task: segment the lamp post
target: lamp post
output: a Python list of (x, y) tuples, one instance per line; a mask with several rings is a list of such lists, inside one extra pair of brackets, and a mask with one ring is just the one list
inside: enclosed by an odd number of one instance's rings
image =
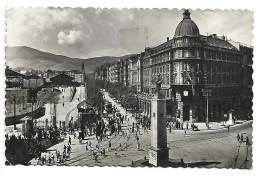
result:
[(16, 97), (15, 95), (13, 99), (14, 107), (13, 105), (14, 111), (14, 130), (16, 130)]
[(202, 89), (203, 95), (205, 97), (206, 97), (207, 104), (207, 108), (206, 121), (206, 125), (209, 129), (209, 106), (208, 108), (209, 104), (208, 106), (208, 100), (211, 95), (212, 91), (211, 89)]
[(32, 130), (34, 128), (33, 123), (33, 118), (34, 120), (33, 115), (33, 108), (34, 102), (33, 101), (34, 99), (32, 95), (32, 99), (31, 102), (32, 100), (31, 105), (32, 105), (31, 109), (32, 123)]

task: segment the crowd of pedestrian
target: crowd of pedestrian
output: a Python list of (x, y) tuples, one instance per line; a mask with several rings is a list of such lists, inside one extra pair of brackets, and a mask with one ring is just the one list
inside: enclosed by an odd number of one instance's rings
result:
[(237, 137), (237, 141), (240, 143), (246, 143), (246, 145), (251, 145), (251, 142), (249, 136), (244, 137), (244, 133), (238, 133), (236, 137)]

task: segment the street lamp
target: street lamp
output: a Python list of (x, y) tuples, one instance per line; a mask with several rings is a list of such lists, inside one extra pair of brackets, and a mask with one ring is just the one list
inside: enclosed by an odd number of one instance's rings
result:
[(209, 129), (209, 111), (208, 113), (209, 109), (208, 104), (208, 100), (211, 95), (212, 91), (211, 89), (202, 89), (203, 95), (205, 97), (206, 97), (207, 104), (207, 108), (206, 121), (206, 125)]
[(13, 105), (14, 103), (13, 109), (14, 107), (13, 111), (14, 109), (14, 130), (16, 130), (16, 97), (14, 94), (13, 101)]

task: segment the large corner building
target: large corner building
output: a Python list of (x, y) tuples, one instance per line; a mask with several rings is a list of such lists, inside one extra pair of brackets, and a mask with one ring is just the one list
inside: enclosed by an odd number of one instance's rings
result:
[(189, 10), (185, 10), (183, 14), (183, 18), (177, 27), (173, 38), (167, 38), (166, 42), (156, 47), (145, 48), (145, 51), (139, 54), (131, 56), (114, 64), (103, 66), (95, 73), (96, 78), (114, 82), (119, 82), (127, 86), (134, 86), (138, 92), (139, 102), (144, 115), (151, 117), (151, 98), (156, 89), (156, 80), (159, 75), (163, 80), (162, 89), (167, 100), (167, 117), (180, 118), (181, 121), (205, 121), (207, 116), (210, 121), (222, 121), (229, 111), (233, 111), (237, 119), (252, 115), (252, 68), (253, 48), (227, 40), (227, 36), (219, 36), (215, 34), (205, 36), (200, 34), (199, 28), (191, 18)]

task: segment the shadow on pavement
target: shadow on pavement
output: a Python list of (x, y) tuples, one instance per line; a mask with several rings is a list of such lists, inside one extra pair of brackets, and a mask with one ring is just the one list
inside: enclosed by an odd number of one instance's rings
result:
[[(190, 163), (184, 163), (182, 159), (176, 160), (178, 159), (169, 159), (169, 163), (161, 167), (175, 167), (173, 168), (182, 167), (191, 167), (189, 168), (198, 167), (203, 167), (208, 166), (214, 164), (221, 164), (221, 162), (213, 161), (214, 162), (210, 161), (209, 162), (205, 161), (202, 161)], [(134, 161), (131, 166), (134, 167), (146, 167), (144, 166), (152, 167), (156, 167), (150, 164), (148, 159), (142, 159), (140, 160)]]

